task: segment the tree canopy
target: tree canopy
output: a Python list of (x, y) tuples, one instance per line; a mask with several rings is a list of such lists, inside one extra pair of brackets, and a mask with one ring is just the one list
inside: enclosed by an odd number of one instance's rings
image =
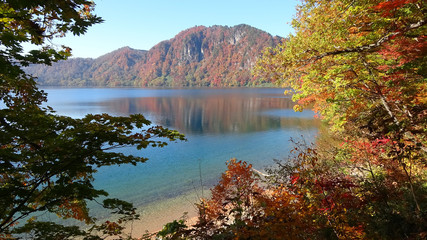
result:
[[(299, 103), (298, 109), (311, 106), (337, 129), (342, 129), (347, 122), (356, 122), (361, 125), (375, 122), (374, 118), (378, 119), (376, 126), (377, 131), (384, 129), (378, 123), (384, 121), (398, 128), (412, 136), (420, 129), (410, 129), (411, 123), (421, 123), (423, 114), (419, 115), (427, 103), (425, 83), (426, 72), (425, 15), (425, 3), (421, 1), (377, 1), (304, 1), (298, 9), (298, 14), (292, 23), (296, 33), (290, 36), (289, 41), (274, 49), (268, 49), (259, 65), (260, 74), (274, 74), (273, 78), (277, 84), (294, 88), (295, 93), (292, 98)], [(426, 138), (416, 140), (425, 147)], [(385, 114), (381, 119), (377, 114)], [(371, 133), (381, 135), (386, 132)]]
[[(151, 126), (151, 122), (138, 114), (125, 117), (115, 117), (105, 114), (91, 115), (78, 119), (58, 115), (49, 107), (43, 107), (42, 103), (46, 101), (47, 95), (36, 86), (34, 79), (23, 71), (22, 67), (31, 64), (48, 64), (71, 56), (71, 49), (65, 46), (56, 46), (50, 41), (70, 33), (76, 35), (84, 34), (90, 26), (102, 22), (101, 18), (93, 14), (94, 2), (83, 0), (46, 1), (30, 0), (2, 0), (0, 4), (0, 84), (0, 197), (0, 238), (20, 237), (27, 232), (33, 239), (71, 239), (77, 236), (82, 236), (89, 239), (99, 239), (103, 235), (122, 235), (122, 223), (139, 218), (131, 204), (117, 199), (105, 199), (102, 206), (121, 216), (117, 222), (96, 223), (87, 206), (88, 202), (109, 194), (93, 186), (93, 175), (100, 167), (123, 164), (137, 164), (148, 160), (142, 156), (127, 155), (113, 150), (121, 147), (132, 146), (142, 149), (149, 147), (162, 147), (167, 145), (167, 141), (184, 140), (184, 136), (178, 132), (158, 126)], [(87, 232), (76, 227), (64, 227), (57, 223), (38, 222), (35, 214), (48, 211), (64, 219), (71, 218), (76, 219), (92, 225)], [(26, 53), (23, 49), (23, 43), (30, 43), (39, 48)]]

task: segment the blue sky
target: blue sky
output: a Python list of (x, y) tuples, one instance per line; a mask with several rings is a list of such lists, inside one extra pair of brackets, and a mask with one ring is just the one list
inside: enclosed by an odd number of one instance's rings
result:
[(78, 37), (68, 36), (64, 38), (54, 40), (54, 44), (62, 44), (73, 48), (73, 57), (97, 57), (122, 47), (127, 46), (137, 49), (148, 50), (161, 41), (171, 39), (182, 30), (201, 25), (207, 26), (222, 25), (232, 26), (244, 23), (265, 31), (273, 35), (286, 36), (291, 32), (290, 22), (295, 13), (295, 7), (298, 1), (294, 0), (218, 0), (210, 1), (190, 0), (95, 0), (96, 6), (95, 13), (103, 18), (106, 22), (91, 27), (85, 35)]

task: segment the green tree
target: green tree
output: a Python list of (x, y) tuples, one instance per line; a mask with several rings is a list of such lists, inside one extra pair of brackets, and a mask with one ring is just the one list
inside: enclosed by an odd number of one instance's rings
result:
[[(58, 47), (50, 43), (55, 37), (62, 37), (69, 33), (76, 35), (84, 34), (90, 26), (102, 22), (101, 18), (92, 14), (94, 5), (91, 1), (79, 0), (47, 1), (41, 0), (1, 0), (0, 5), (0, 85), (0, 197), (0, 238), (9, 238), (16, 234), (30, 233), (32, 238), (45, 239), (66, 239), (81, 235), (95, 239), (103, 235), (118, 235), (122, 233), (123, 227), (119, 224), (138, 218), (134, 206), (118, 199), (106, 199), (102, 205), (114, 213), (122, 215), (117, 221), (96, 225), (86, 205), (89, 201), (108, 194), (92, 185), (94, 174), (99, 167), (129, 163), (134, 165), (147, 161), (145, 157), (128, 155), (110, 150), (133, 145), (139, 149), (150, 147), (162, 147), (167, 145), (167, 141), (184, 140), (184, 136), (178, 132), (158, 126), (151, 126), (150, 122), (141, 115), (132, 115), (128, 117), (114, 117), (106, 114), (92, 115), (79, 119), (56, 115), (52, 108), (40, 105), (46, 100), (46, 94), (36, 86), (34, 79), (23, 71), (21, 67), (31, 64), (46, 64), (65, 59), (71, 55), (70, 49), (64, 46)], [(64, 227), (54, 223), (38, 222), (31, 217), (23, 227), (18, 227), (34, 214), (46, 211), (54, 213), (61, 218), (73, 218), (92, 225), (89, 232), (82, 231), (75, 227)], [(23, 43), (30, 43), (40, 48), (27, 53), (23, 52)]]

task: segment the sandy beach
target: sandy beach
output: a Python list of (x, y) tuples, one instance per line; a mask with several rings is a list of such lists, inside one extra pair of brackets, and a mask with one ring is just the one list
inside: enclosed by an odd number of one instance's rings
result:
[(148, 231), (150, 233), (154, 233), (160, 231), (165, 224), (180, 219), (185, 215), (186, 219), (191, 223), (195, 222), (197, 214), (197, 210), (194, 204), (199, 201), (199, 196), (195, 193), (190, 193), (176, 197), (156, 202), (138, 208), (138, 213), (140, 213), (140, 220), (133, 222), (133, 224), (128, 226), (128, 229), (133, 237), (140, 237)]

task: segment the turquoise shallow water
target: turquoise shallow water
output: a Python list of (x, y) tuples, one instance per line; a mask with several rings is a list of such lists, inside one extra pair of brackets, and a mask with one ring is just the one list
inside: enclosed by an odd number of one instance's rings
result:
[(291, 148), (290, 138), (300, 138), (313, 139), (317, 132), (318, 121), (313, 118), (314, 112), (295, 113), (292, 109), (293, 104), (283, 93), (283, 89), (112, 89), (57, 89), (44, 89), (48, 94), (49, 103), (59, 114), (82, 118), (85, 114), (106, 112), (113, 115), (127, 115), (135, 113), (142, 113), (155, 124), (159, 124), (179, 131), (185, 134), (188, 140), (187, 142), (170, 143), (167, 147), (146, 149), (139, 151), (133, 148), (119, 149), (125, 153), (146, 156), (150, 160), (137, 166), (126, 165), (101, 168), (95, 176), (95, 185), (109, 192), (110, 196), (130, 201), (139, 206), (181, 195), (190, 191), (200, 191), (202, 185), (208, 188), (217, 182), (219, 177), (226, 167), (225, 162), (231, 158), (235, 158), (249, 162), (258, 170), (273, 164), (273, 159), (285, 159)]

